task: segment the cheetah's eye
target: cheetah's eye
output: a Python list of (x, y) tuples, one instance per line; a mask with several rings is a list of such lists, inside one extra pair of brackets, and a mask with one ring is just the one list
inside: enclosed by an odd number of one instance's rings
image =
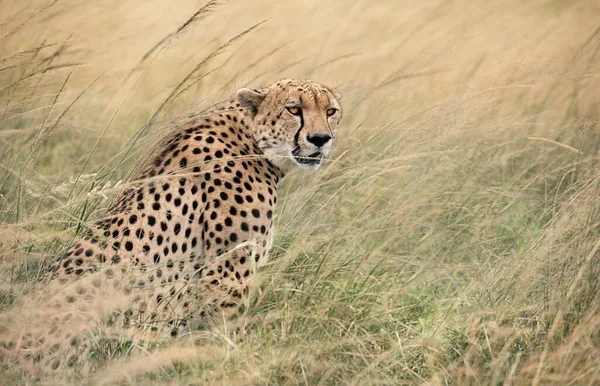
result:
[(301, 114), (301, 108), (297, 106), (289, 106), (285, 108), (292, 114), (297, 116)]
[(329, 117), (333, 116), (338, 110), (339, 109), (334, 108), (330, 108), (326, 110), (326, 115)]

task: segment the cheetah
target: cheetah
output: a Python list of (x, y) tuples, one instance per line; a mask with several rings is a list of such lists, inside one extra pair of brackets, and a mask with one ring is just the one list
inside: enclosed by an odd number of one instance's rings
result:
[(339, 96), (326, 87), (309, 80), (284, 79), (261, 89), (240, 88), (233, 99), (169, 133), (154, 154), (150, 155), (107, 214), (92, 225), (85, 236), (81, 237), (52, 268), (49, 289), (45, 290), (47, 311), (31, 306), (33, 321), (29, 330), (14, 321), (0, 325), (0, 336), (19, 336), (0, 345), (5, 354), (15, 353), (19, 363), (43, 373), (60, 370), (81, 371), (85, 361), (81, 360), (93, 345), (85, 339), (99, 322), (115, 327), (117, 335), (134, 326), (133, 331), (176, 336), (195, 323), (232, 318), (243, 309), (255, 271), (266, 263), (273, 240), (273, 219), (277, 202), (277, 189), (284, 177), (295, 168), (316, 172), (330, 151), (341, 116)]

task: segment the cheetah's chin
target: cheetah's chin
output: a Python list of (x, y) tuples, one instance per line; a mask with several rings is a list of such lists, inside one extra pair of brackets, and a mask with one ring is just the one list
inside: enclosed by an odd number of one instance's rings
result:
[(321, 165), (323, 158), (323, 154), (319, 152), (314, 153), (306, 156), (297, 155), (293, 154), (293, 158), (296, 164), (303, 169), (309, 171), (315, 171), (319, 169)]

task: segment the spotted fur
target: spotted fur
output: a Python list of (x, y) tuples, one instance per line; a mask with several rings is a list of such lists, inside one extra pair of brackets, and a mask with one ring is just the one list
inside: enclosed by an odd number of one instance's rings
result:
[(328, 88), (311, 81), (284, 79), (263, 89), (239, 89), (234, 100), (170, 133), (160, 150), (131, 182), (132, 187), (124, 191), (114, 207), (91, 227), (87, 235), (76, 242), (53, 268), (48, 292), (48, 307), (53, 313), (36, 312), (30, 329), (5, 322), (3, 336), (14, 337), (2, 344), (5, 353), (24, 365), (46, 371), (81, 368), (85, 356), (94, 346), (84, 338), (92, 323), (114, 326), (119, 335), (126, 326), (135, 326), (134, 331), (159, 332), (165, 330), (174, 337), (192, 323), (235, 315), (244, 304), (255, 270), (266, 263), (273, 238), (273, 220), (277, 199), (277, 187), (286, 174), (296, 167), (316, 171), (330, 150), (341, 115), (338, 99)]

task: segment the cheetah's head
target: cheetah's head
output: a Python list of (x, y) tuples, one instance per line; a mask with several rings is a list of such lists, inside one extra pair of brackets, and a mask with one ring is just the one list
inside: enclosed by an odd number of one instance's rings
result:
[(283, 79), (263, 89), (257, 90), (243, 88), (237, 91), (237, 99), (246, 109), (253, 118), (254, 133), (259, 146), (271, 162), (285, 172), (297, 166), (305, 170), (314, 171), (320, 168), (323, 158), (329, 154), (339, 121), (341, 117), (341, 109), (338, 101), (339, 97), (326, 87), (312, 81), (304, 80)]

